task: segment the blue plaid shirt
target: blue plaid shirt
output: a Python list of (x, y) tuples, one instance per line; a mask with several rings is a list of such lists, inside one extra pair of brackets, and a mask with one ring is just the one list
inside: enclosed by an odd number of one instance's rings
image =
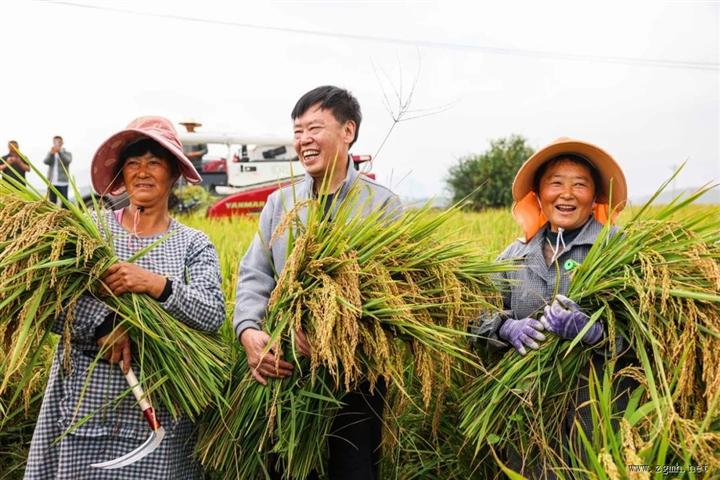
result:
[[(195, 440), (194, 425), (185, 416), (175, 419), (160, 405), (154, 405), (161, 424), (165, 427), (167, 435), (158, 449), (141, 461), (120, 470), (99, 471), (88, 464), (117, 458), (140, 445), (151, 433), (133, 396), (128, 394), (118, 400), (129, 388), (119, 366), (98, 362), (87, 381), (94, 359), (83, 352), (98, 350), (94, 337), (95, 328), (101, 324), (110, 309), (100, 300), (86, 294), (77, 303), (73, 321), (70, 348), (71, 369), (67, 371), (63, 368), (64, 348), (61, 338), (56, 352), (31, 446), (25, 475), (26, 479), (76, 479), (127, 478), (140, 479), (197, 478), (201, 472), (193, 456)], [(179, 321), (199, 330), (216, 331), (225, 320), (225, 302), (221, 287), (220, 266), (215, 248), (204, 233), (171, 220), (169, 230), (175, 232), (136, 262), (139, 266), (172, 279), (172, 293), (161, 305)], [(108, 211), (105, 217), (119, 259), (128, 259), (137, 251), (151, 244), (164, 234), (147, 237), (136, 237), (125, 230)], [(59, 443), (52, 443), (70, 427), (77, 427)], [(63, 331), (64, 316), (52, 329), (58, 333)], [(78, 422), (88, 416), (89, 420), (78, 427)]]

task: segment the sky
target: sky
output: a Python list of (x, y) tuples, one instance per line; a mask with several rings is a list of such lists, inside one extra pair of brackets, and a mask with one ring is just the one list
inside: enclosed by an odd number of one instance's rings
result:
[[(203, 122), (202, 130), (292, 136), (291, 110), (300, 95), (319, 85), (332, 84), (349, 89), (359, 99), (364, 115), (354, 153), (376, 155), (372, 168), (379, 180), (407, 199), (447, 195), (447, 170), (463, 156), (487, 150), (490, 140), (519, 133), (536, 149), (564, 135), (597, 144), (612, 154), (625, 170), (631, 199), (651, 194), (685, 159), (687, 164), (675, 187), (684, 188), (720, 179), (720, 1), (431, 1), (330, 0), (233, 2), (212, 0), (0, 1), (3, 70), (0, 93), (0, 149), (5, 153), (7, 141), (15, 138), (31, 160), (40, 163), (52, 144), (52, 135), (62, 135), (74, 158), (71, 169), (79, 185), (89, 185), (89, 160), (102, 141), (140, 115), (162, 115), (176, 122), (191, 116)], [(396, 123), (400, 103), (409, 103), (403, 117)]]

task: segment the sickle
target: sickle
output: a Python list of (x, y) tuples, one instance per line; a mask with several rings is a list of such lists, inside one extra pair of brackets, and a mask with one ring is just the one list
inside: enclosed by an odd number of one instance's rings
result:
[[(130, 387), (142, 410), (146, 420), (152, 431), (151, 435), (147, 439), (144, 443), (134, 450), (118, 458), (104, 462), (91, 464), (92, 467), (106, 469), (118, 469), (134, 463), (151, 454), (161, 443), (165, 435), (165, 431), (159, 422), (152, 407), (145, 397), (145, 395), (136, 377), (132, 368), (130, 367), (125, 377)], [(122, 360), (120, 364), (122, 369)]]

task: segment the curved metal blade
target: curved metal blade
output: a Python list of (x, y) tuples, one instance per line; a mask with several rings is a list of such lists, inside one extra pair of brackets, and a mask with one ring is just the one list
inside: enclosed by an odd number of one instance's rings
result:
[(134, 463), (140, 460), (153, 452), (161, 443), (165, 435), (165, 431), (163, 427), (160, 427), (150, 435), (144, 443), (134, 450), (122, 456), (115, 459), (100, 463), (91, 464), (92, 467), (106, 469), (118, 469)]

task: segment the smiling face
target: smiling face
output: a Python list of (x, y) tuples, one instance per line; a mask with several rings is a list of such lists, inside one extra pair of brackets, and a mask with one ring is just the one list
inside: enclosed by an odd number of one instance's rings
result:
[(128, 157), (122, 168), (122, 178), (132, 204), (144, 207), (149, 207), (161, 204), (167, 206), (169, 197), (173, 186), (178, 177), (174, 172), (169, 160), (156, 156), (150, 152), (141, 155)]
[(596, 189), (590, 169), (586, 166), (570, 160), (561, 160), (555, 162), (548, 167), (540, 179), (538, 193), (541, 209), (550, 222), (551, 230), (555, 232), (560, 226), (567, 231), (581, 227), (592, 214)]
[(341, 124), (329, 109), (322, 109), (319, 104), (315, 104), (294, 120), (294, 144), (295, 150), (305, 170), (316, 180), (321, 180), (333, 167), (335, 160), (340, 160), (335, 167), (335, 174), (342, 173), (337, 170), (344, 170), (346, 164), (349, 147), (354, 140), (356, 125), (351, 119)]

